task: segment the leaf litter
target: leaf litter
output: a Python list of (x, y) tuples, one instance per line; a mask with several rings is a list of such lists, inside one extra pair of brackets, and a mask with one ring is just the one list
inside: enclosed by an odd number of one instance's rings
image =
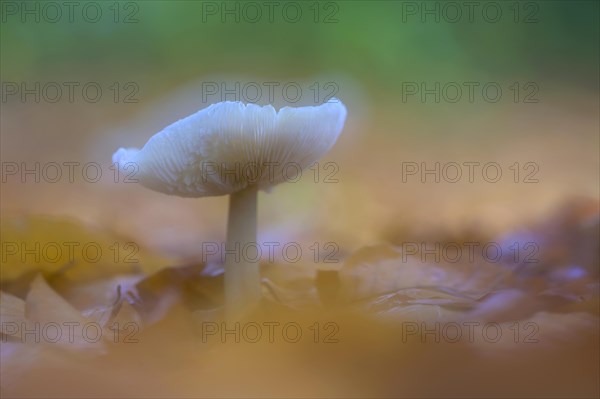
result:
[[(367, 392), (376, 384), (381, 395), (404, 395), (417, 385), (405, 380), (400, 387), (385, 370), (411, 370), (406, 377), (427, 371), (446, 382), (457, 376), (446, 368), (445, 376), (432, 363), (457, 364), (463, 359), (463, 369), (475, 371), (477, 358), (491, 359), (500, 370), (502, 362), (518, 354), (530, 356), (520, 371), (533, 364), (543, 369), (550, 350), (566, 358), (580, 356), (598, 343), (599, 270), (598, 251), (599, 213), (596, 206), (581, 201), (568, 204), (549, 220), (502, 238), (507, 242), (536, 242), (539, 246), (539, 262), (530, 265), (505, 259), (495, 264), (481, 259), (465, 263), (427, 262), (389, 243), (359, 248), (338, 267), (323, 269), (314, 264), (262, 264), (263, 306), (245, 322), (294, 321), (306, 327), (316, 323), (321, 327), (332, 319), (347, 343), (336, 346), (266, 344), (233, 346), (222, 342), (206, 342), (202, 329), (208, 323), (219, 326), (223, 319), (223, 271), (221, 263), (190, 263), (169, 267), (171, 261), (142, 248), (139, 264), (110, 263), (93, 264), (83, 259), (32, 264), (13, 260), (2, 263), (0, 306), (2, 348), (1, 363), (2, 389), (18, 396), (46, 394), (80, 394), (107, 377), (115, 383), (95, 390), (101, 394), (124, 395), (142, 391), (151, 396), (198, 393), (207, 396), (223, 394), (236, 396), (234, 386), (223, 391), (228, 371), (248, 374), (238, 380), (248, 394), (265, 394), (261, 384), (270, 383), (277, 394), (289, 394), (291, 375), (303, 376), (315, 385), (302, 391), (305, 395), (329, 391), (333, 395)], [(505, 330), (531, 335), (535, 326), (535, 346), (515, 341), (515, 335), (504, 334), (493, 344), (480, 339), (469, 345), (406, 344), (402, 335), (405, 323), (464, 322), (496, 323)], [(34, 216), (1, 221), (3, 241), (40, 242), (48, 239), (103, 242), (108, 245), (124, 240), (107, 232), (91, 230), (70, 220)], [(34, 324), (56, 326), (57, 341), (23, 338), (21, 328), (34, 329)], [(68, 329), (71, 323), (99, 325), (101, 339), (94, 341)], [(318, 360), (332, 385), (328, 389), (302, 370)], [(589, 392), (585, 377), (598, 371), (587, 361), (585, 370), (571, 376), (582, 383), (582, 391)], [(65, 379), (57, 376), (60, 371), (81, 379), (66, 391), (55, 383)], [(145, 381), (148, 385), (137, 390), (129, 387), (129, 381)], [(548, 383), (557, 392), (567, 388), (558, 382)], [(160, 381), (147, 380), (146, 374), (164, 376)], [(359, 377), (349, 383), (347, 377), (359, 371)], [(122, 345), (127, 336), (136, 345)], [(184, 378), (195, 373), (199, 375), (195, 381)], [(29, 383), (32, 379), (40, 383), (36, 388)], [(472, 386), (491, 382), (483, 379)], [(523, 375), (520, 384), (528, 384)]]

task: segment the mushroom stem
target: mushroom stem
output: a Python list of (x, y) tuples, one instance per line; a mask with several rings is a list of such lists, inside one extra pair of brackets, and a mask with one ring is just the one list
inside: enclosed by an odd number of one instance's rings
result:
[(235, 192), (230, 195), (229, 211), (227, 229), (227, 238), (225, 260), (225, 300), (228, 313), (238, 314), (242, 311), (254, 306), (259, 302), (261, 295), (259, 267), (258, 261), (249, 260), (245, 255), (245, 248), (247, 244), (257, 245), (257, 198), (258, 188), (252, 186), (245, 189)]

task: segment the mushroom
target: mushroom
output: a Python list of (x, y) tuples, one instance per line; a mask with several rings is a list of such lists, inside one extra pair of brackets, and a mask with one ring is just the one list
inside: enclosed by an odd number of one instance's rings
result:
[(289, 178), (290, 164), (298, 171), (311, 165), (329, 151), (336, 141), (344, 125), (347, 111), (343, 103), (335, 98), (321, 105), (302, 107), (283, 107), (277, 112), (272, 105), (263, 106), (226, 101), (214, 104), (168, 126), (150, 138), (142, 149), (121, 148), (113, 154), (113, 161), (123, 173), (131, 172), (132, 164), (136, 171), (135, 177), (139, 183), (148, 188), (164, 193), (184, 197), (196, 197), (230, 195), (225, 262), (225, 295), (226, 309), (240, 309), (257, 304), (261, 296), (259, 265), (257, 261), (227, 256), (228, 252), (242, 248), (248, 244), (257, 245), (257, 194), (259, 190), (265, 190)]

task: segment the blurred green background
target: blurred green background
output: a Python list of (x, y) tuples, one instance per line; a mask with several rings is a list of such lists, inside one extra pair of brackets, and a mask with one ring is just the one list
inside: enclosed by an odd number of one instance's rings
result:
[[(244, 2), (161, 1), (99, 2), (103, 15), (93, 24), (81, 17), (86, 1), (74, 9), (74, 22), (69, 22), (66, 8), (62, 6), (62, 17), (55, 23), (45, 22), (42, 9), (41, 23), (34, 22), (35, 15), (12, 14), (12, 7), (4, 11), (1, 35), (2, 59), (0, 64), (3, 80), (18, 80), (76, 78), (98, 79), (99, 74), (148, 80), (143, 95), (158, 95), (166, 88), (211, 73), (243, 73), (275, 79), (308, 77), (325, 72), (345, 72), (361, 82), (373, 95), (396, 99), (400, 81), (433, 77), (437, 80), (530, 78), (559, 80), (585, 89), (598, 89), (599, 48), (599, 2), (593, 1), (477, 2), (470, 15), (466, 2), (455, 2), (459, 8), (448, 7), (444, 2), (360, 1), (300, 2), (301, 17), (295, 22), (287, 22), (294, 20), (295, 7), (286, 8), (286, 2), (277, 2), (270, 21), (269, 8), (258, 2), (259, 8), (248, 7)], [(237, 23), (235, 14), (226, 14), (224, 10), (237, 8)], [(46, 17), (54, 19), (54, 11), (47, 8)], [(10, 2), (17, 4), (18, 9), (35, 6)], [(91, 8), (86, 12), (93, 17), (95, 11)], [(455, 17), (457, 8), (461, 17)]]

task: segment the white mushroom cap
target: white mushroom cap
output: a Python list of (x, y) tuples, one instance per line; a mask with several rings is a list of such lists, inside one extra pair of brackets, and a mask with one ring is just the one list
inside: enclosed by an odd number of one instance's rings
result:
[(262, 106), (228, 101), (214, 104), (168, 126), (148, 140), (142, 149), (119, 149), (113, 156), (113, 162), (118, 163), (121, 172), (132, 174), (132, 162), (136, 172), (131, 177), (136, 179), (143, 185), (159, 192), (186, 197), (197, 197), (230, 194), (253, 184), (264, 189), (294, 177), (299, 168), (306, 168), (322, 157), (333, 146), (342, 130), (347, 114), (345, 106), (336, 98), (324, 104), (297, 108), (284, 107), (277, 111), (270, 105)]

